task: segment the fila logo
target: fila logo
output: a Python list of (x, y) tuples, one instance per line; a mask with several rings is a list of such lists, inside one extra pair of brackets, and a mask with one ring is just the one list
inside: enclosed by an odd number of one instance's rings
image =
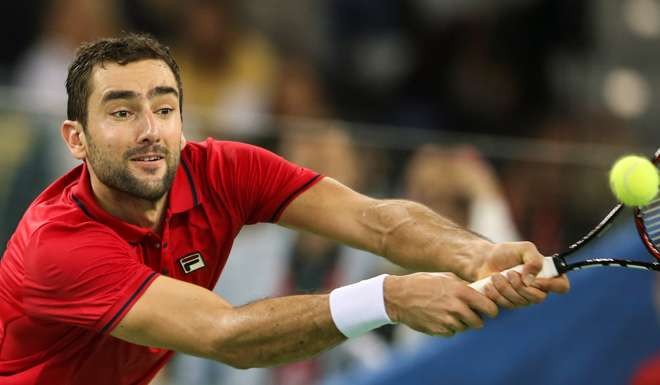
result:
[(189, 274), (206, 266), (202, 255), (198, 252), (191, 254), (179, 259), (179, 262), (185, 274)]

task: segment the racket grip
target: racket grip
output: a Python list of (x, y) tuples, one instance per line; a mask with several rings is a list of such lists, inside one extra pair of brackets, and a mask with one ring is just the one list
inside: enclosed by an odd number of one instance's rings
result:
[[(537, 275), (537, 277), (542, 278), (548, 278), (555, 277), (559, 275), (552, 257), (545, 257), (542, 269)], [(485, 294), (485, 286), (491, 282), (492, 277), (487, 277), (472, 283), (469, 286), (483, 294)], [(519, 265), (501, 272), (500, 274), (506, 275), (509, 271), (515, 271), (521, 273), (523, 269), (523, 265)]]

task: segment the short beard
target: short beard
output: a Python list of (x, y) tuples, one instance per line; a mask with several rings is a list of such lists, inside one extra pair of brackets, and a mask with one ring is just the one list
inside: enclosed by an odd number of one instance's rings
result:
[[(179, 152), (171, 153), (166, 147), (159, 145), (152, 145), (137, 149), (130, 150), (122, 155), (121, 161), (117, 162), (113, 162), (109, 153), (95, 145), (88, 134), (89, 153), (87, 159), (96, 174), (97, 178), (107, 186), (137, 198), (153, 202), (160, 200), (170, 189), (174, 179), (179, 164), (180, 156)], [(131, 157), (145, 152), (156, 152), (164, 155), (166, 163), (166, 172), (161, 181), (149, 183), (140, 180), (129, 171), (129, 163)]]

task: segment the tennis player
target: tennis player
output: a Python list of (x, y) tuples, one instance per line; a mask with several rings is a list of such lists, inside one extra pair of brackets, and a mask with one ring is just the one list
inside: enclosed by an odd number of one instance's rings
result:
[[(11, 239), (0, 265), (0, 383), (5, 385), (60, 384), (147, 384), (177, 350), (244, 368), (275, 365), (307, 357), (387, 323), (403, 323), (426, 334), (446, 336), (483, 325), (482, 315), (495, 316), (499, 307), (516, 307), (541, 302), (549, 292), (564, 292), (569, 288), (566, 278), (534, 279), (543, 259), (531, 243), (491, 243), (453, 224), (420, 204), (398, 200), (375, 200), (353, 191), (334, 180), (290, 163), (260, 147), (209, 139), (200, 143), (186, 143), (182, 130), (182, 87), (178, 67), (167, 48), (144, 35), (126, 35), (82, 45), (70, 67), (66, 85), (68, 94), (68, 119), (61, 124), (61, 134), (72, 155), (84, 163), (56, 181), (32, 203)], [(220, 276), (235, 237), (244, 224), (267, 222), (318, 233), (381, 255), (400, 265), (423, 271), (447, 271), (457, 274), (420, 273), (404, 276), (380, 276), (324, 294), (272, 298), (236, 308), (211, 291)], [(524, 262), (524, 275), (497, 276), (485, 296), (468, 287), (466, 281), (472, 281)]]

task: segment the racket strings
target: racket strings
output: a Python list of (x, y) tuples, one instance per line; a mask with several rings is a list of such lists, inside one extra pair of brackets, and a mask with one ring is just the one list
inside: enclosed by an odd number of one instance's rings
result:
[(651, 243), (658, 249), (660, 246), (660, 198), (653, 201), (649, 204), (640, 208), (640, 216), (644, 225), (644, 227)]

